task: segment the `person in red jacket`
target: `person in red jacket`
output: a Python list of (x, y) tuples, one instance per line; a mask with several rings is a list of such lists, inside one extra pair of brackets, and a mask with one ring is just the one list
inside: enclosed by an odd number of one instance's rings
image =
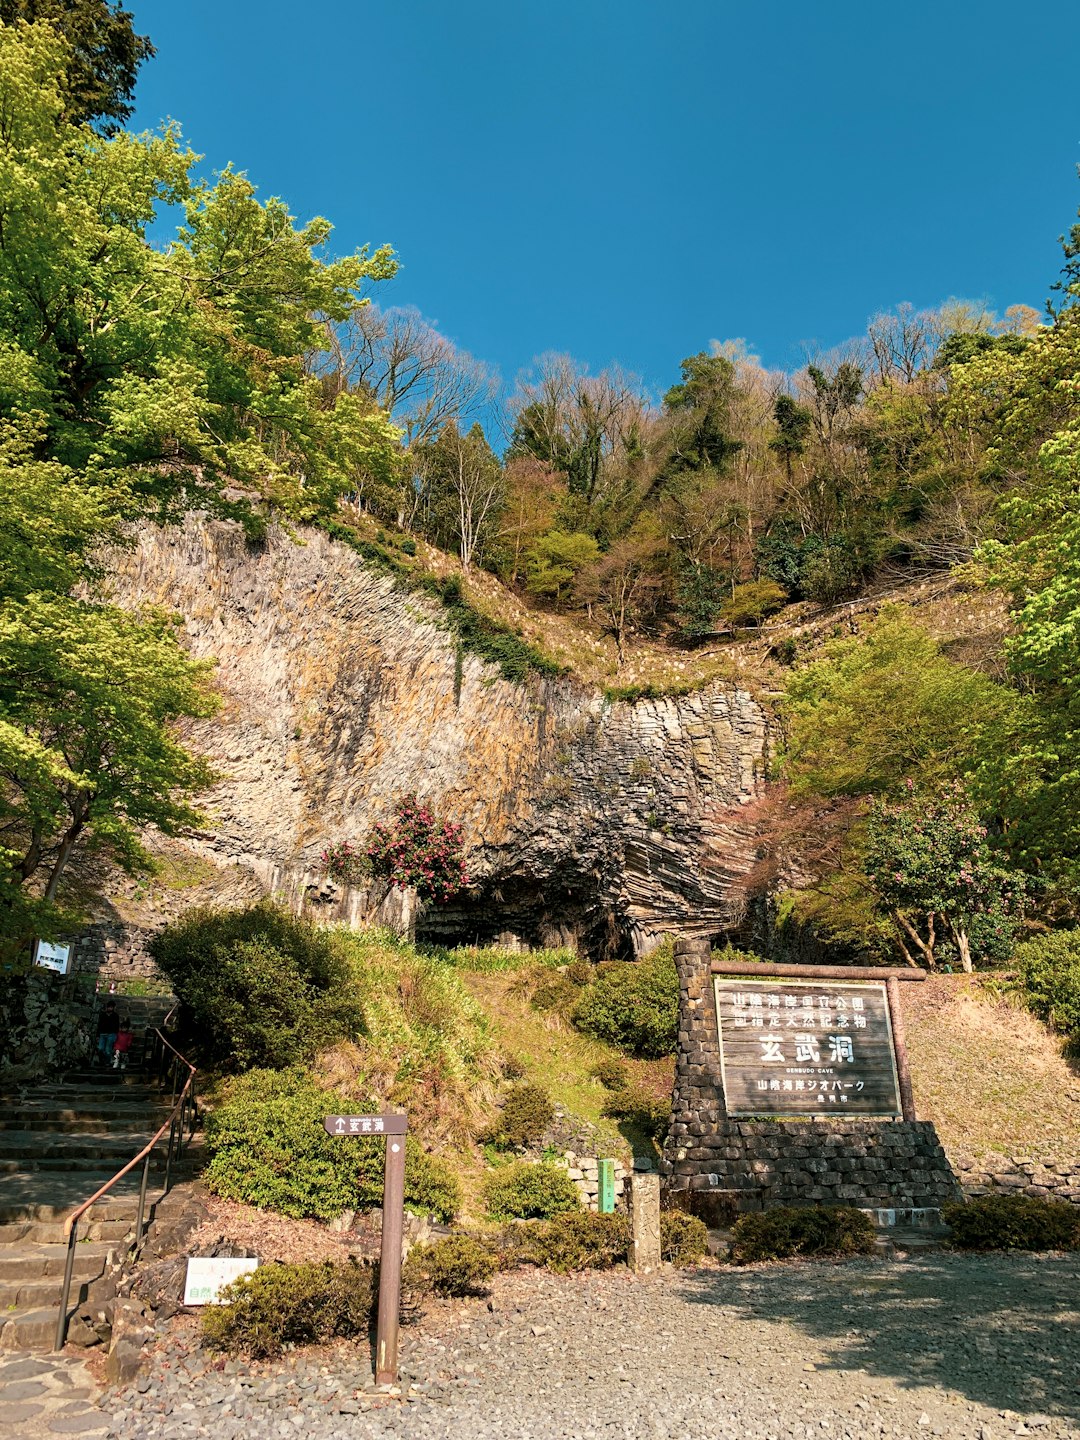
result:
[(130, 1018), (125, 1016), (120, 1020), (113, 1053), (113, 1067), (124, 1071), (127, 1067), (129, 1054), (134, 1039)]

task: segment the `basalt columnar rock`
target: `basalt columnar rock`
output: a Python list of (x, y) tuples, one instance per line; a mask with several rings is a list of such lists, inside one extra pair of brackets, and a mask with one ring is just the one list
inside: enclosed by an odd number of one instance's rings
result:
[(192, 726), (191, 742), (211, 757), (222, 779), (204, 799), (208, 822), (189, 847), (210, 877), (183, 898), (275, 892), (332, 920), (410, 922), (400, 894), (339, 889), (322, 875), (317, 857), (328, 843), (362, 838), (403, 793), (412, 791), (464, 826), (472, 887), (458, 903), (420, 915), (421, 933), (458, 940), (489, 940), (509, 931), (531, 942), (577, 941), (596, 953), (645, 953), (663, 933), (716, 934), (735, 920), (734, 883), (753, 863), (754, 835), (742, 812), (760, 784), (768, 742), (768, 716), (749, 693), (721, 683), (688, 696), (613, 703), (572, 679), (532, 677), (517, 685), (471, 654), (460, 655), (436, 602), (405, 588), (320, 532), (272, 533), (265, 544), (251, 547), (237, 524), (192, 518), (182, 528), (146, 528), (114, 559), (113, 594), (120, 604), (160, 603), (182, 614), (192, 653), (215, 658), (224, 707), (215, 719)]

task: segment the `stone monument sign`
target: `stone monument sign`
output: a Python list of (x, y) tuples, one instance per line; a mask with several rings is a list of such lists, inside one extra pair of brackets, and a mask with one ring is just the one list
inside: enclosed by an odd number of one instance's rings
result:
[(899, 1119), (903, 1114), (886, 985), (882, 982), (811, 981), (749, 978), (731, 979), (716, 975), (714, 983), (723, 1088), (728, 1116), (868, 1116)]

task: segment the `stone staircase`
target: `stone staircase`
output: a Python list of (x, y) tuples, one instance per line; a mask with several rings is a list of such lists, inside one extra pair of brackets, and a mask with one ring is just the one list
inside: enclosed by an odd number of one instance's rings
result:
[[(137, 1154), (167, 1118), (171, 1107), (168, 1088), (162, 1093), (138, 1070), (129, 1068), (125, 1073), (104, 1069), (71, 1073), (58, 1082), (37, 1084), (0, 1098), (0, 1351), (50, 1349), (53, 1343), (66, 1259), (66, 1218)], [(70, 1297), (71, 1311), (87, 1298), (88, 1288), (126, 1254), (134, 1235), (142, 1170), (140, 1164), (80, 1220)], [(152, 1157), (147, 1198), (147, 1221), (163, 1192), (167, 1135)], [(172, 1178), (179, 1178), (180, 1169), (174, 1162)]]

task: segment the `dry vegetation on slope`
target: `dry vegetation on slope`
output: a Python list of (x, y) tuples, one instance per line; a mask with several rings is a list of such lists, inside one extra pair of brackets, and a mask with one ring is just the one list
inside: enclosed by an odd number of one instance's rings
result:
[(1080, 1073), (1062, 1054), (1060, 1042), (1034, 1017), (1005, 1000), (996, 998), (984, 977), (938, 975), (925, 982), (901, 987), (917, 1110), (921, 1118), (933, 1120), (943, 1144), (952, 1156), (967, 1154), (977, 1158), (990, 1154), (1075, 1157), (1080, 1151)]

